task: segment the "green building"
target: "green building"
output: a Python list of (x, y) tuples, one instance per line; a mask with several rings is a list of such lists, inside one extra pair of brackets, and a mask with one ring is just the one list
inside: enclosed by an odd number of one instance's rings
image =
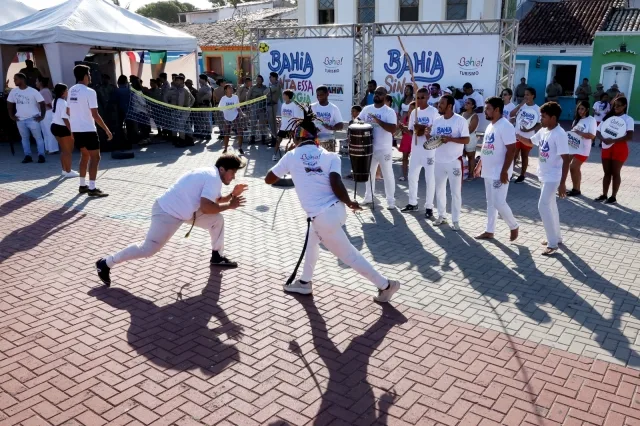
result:
[(621, 8), (612, 13), (603, 30), (596, 32), (593, 48), (593, 53), (591, 67), (591, 81), (603, 83), (604, 90), (609, 90), (615, 83), (620, 92), (624, 93), (629, 102), (628, 114), (638, 123), (640, 123), (640, 81), (636, 77), (636, 72), (640, 73), (640, 9), (628, 8)]

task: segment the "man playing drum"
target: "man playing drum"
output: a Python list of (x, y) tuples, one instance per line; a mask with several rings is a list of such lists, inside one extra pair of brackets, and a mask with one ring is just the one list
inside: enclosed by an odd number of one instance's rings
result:
[(296, 147), (284, 155), (277, 165), (268, 172), (264, 182), (270, 185), (275, 183), (286, 174), (290, 174), (295, 184), (295, 191), (310, 222), (310, 231), (303, 269), (300, 279), (288, 285), (284, 284), (284, 291), (293, 293), (312, 294), (312, 277), (319, 254), (319, 246), (320, 242), (343, 262), (371, 281), (378, 288), (378, 295), (373, 298), (378, 302), (388, 302), (401, 286), (398, 281), (388, 279), (379, 273), (350, 242), (342, 227), (346, 221), (346, 206), (355, 211), (362, 209), (357, 202), (351, 200), (341, 178), (341, 161), (338, 154), (328, 152), (317, 145), (316, 139), (319, 130), (314, 123), (314, 115), (310, 109), (305, 108), (303, 120), (295, 119), (298, 123), (294, 129)]
[(322, 146), (330, 152), (335, 152), (335, 131), (341, 131), (344, 126), (342, 117), (339, 108), (334, 104), (328, 101), (329, 92), (327, 86), (319, 86), (316, 90), (316, 97), (318, 102), (312, 104), (311, 108), (318, 121), (316, 123), (319, 130), (318, 138)]

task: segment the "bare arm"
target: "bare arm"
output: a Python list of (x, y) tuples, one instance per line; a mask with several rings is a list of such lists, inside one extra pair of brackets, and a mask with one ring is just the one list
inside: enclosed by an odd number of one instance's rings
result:
[(10, 119), (17, 122), (18, 120), (19, 119), (15, 116), (16, 112), (16, 104), (11, 102), (7, 102), (8, 108), (8, 112)]
[(581, 137), (586, 139), (593, 140), (596, 138), (596, 135), (585, 132), (577, 131), (572, 131)]
[(97, 108), (91, 108), (91, 113), (94, 120), (105, 132), (107, 135), (107, 139), (110, 140), (112, 139), (112, 134), (100, 115)]
[(243, 196), (234, 197), (231, 193), (227, 196), (218, 198), (217, 202), (214, 202), (206, 198), (201, 198), (200, 206), (200, 210), (205, 214), (218, 214), (222, 212), (227, 210), (231, 210), (235, 209), (244, 205), (245, 200)]
[(477, 128), (479, 123), (479, 119), (477, 115), (474, 115), (472, 119), (471, 120), (469, 127), (469, 132), (471, 133), (475, 132)]
[(330, 184), (333, 191), (340, 201), (350, 208), (354, 210), (362, 210), (357, 202), (358, 201), (351, 201), (348, 192), (343, 183), (340, 174), (333, 172), (329, 175), (330, 180)]
[(534, 145), (531, 140), (531, 139), (525, 137), (518, 134), (517, 133), (516, 138), (517, 140), (525, 145), (529, 147), (533, 147)]
[(271, 171), (269, 171), (265, 178), (265, 183), (269, 185), (272, 185), (277, 182), (280, 178), (277, 176)]
[(41, 114), (40, 116), (35, 118), (36, 122), (40, 122), (40, 121), (44, 120), (44, 119), (46, 112), (46, 105), (44, 101), (40, 102), (39, 101), (39, 105)]
[(598, 130), (597, 134), (598, 138), (607, 144), (621, 143), (622, 142), (632, 141), (633, 137), (633, 130), (629, 130), (623, 137), (615, 139), (607, 138), (603, 137), (601, 133)]
[(514, 118), (518, 115), (517, 114), (521, 108), (524, 104), (524, 102), (523, 102), (518, 105), (517, 105), (515, 109), (513, 109), (510, 113), (510, 118)]

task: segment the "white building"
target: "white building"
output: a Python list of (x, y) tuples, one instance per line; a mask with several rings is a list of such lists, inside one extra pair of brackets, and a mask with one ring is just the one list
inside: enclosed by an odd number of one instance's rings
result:
[(298, 0), (298, 25), (303, 26), (312, 25), (410, 21), (422, 21), (500, 19), (503, 0)]
[[(191, 12), (179, 13), (179, 22), (191, 24), (206, 23), (211, 23), (227, 19), (232, 18), (236, 9), (232, 6), (223, 6), (205, 10), (199, 10)], [(239, 3), (238, 8), (242, 9), (243, 13), (248, 14), (261, 11), (265, 9), (271, 9), (276, 7), (291, 6), (287, 1), (279, 0), (263, 0), (243, 3)], [(284, 19), (294, 19), (298, 17), (293, 12), (292, 16), (288, 16)]]

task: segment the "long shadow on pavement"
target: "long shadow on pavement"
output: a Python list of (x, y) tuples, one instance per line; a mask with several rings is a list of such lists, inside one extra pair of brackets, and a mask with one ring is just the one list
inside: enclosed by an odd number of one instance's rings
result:
[[(94, 288), (87, 293), (116, 309), (129, 311), (131, 320), (127, 335), (127, 341), (137, 352), (159, 367), (182, 371), (200, 368), (203, 373), (211, 376), (216, 375), (240, 359), (238, 350), (234, 345), (221, 340), (219, 336), (223, 334), (238, 340), (242, 337), (243, 328), (233, 322), (219, 305), (220, 291), (222, 275), (220, 270), (212, 267), (208, 281), (201, 294), (184, 300), (179, 297), (176, 301), (164, 306), (158, 306), (153, 302), (119, 288)], [(214, 317), (221, 325), (214, 329), (209, 328), (209, 323)]]
[[(455, 263), (474, 290), (480, 294), (501, 302), (508, 302), (510, 294), (517, 298), (515, 305), (523, 314), (538, 323), (549, 323), (552, 318), (539, 306), (548, 304), (564, 314), (568, 320), (572, 319), (594, 334), (593, 340), (610, 354), (626, 364), (633, 365), (640, 359), (628, 354), (635, 354), (630, 348), (630, 341), (616, 328), (604, 330), (598, 325), (609, 322), (573, 290), (557, 278), (547, 275), (539, 270), (534, 263), (529, 249), (519, 245), (520, 255), (497, 240), (486, 243), (492, 243), (507, 255), (517, 265), (512, 271), (482, 245), (461, 231), (457, 233), (445, 228), (445, 235), (439, 234), (432, 226), (423, 224), (424, 231), (446, 251), (445, 264)], [(616, 348), (604, 343), (611, 339), (618, 342)], [(481, 258), (481, 266), (474, 264)]]
[(26, 206), (37, 200), (41, 197), (51, 195), (52, 190), (59, 186), (61, 180), (58, 176), (43, 185), (32, 189), (26, 192), (18, 194), (16, 197), (0, 205), (0, 218), (5, 216)]
[[(314, 420), (314, 425), (324, 425), (339, 422), (338, 418), (345, 419), (345, 413), (347, 409), (354, 415), (349, 424), (386, 424), (387, 413), (396, 395), (390, 390), (382, 396), (377, 411), (375, 398), (372, 387), (367, 381), (367, 367), (373, 354), (393, 327), (408, 321), (402, 313), (389, 304), (380, 304), (381, 310), (379, 318), (360, 335), (352, 339), (348, 346), (342, 352), (330, 338), (326, 323), (315, 304), (313, 296), (295, 296), (304, 309), (309, 319), (314, 347), (329, 372), (327, 387), (322, 396), (322, 401)], [(290, 346), (306, 363), (297, 343), (293, 341)]]

